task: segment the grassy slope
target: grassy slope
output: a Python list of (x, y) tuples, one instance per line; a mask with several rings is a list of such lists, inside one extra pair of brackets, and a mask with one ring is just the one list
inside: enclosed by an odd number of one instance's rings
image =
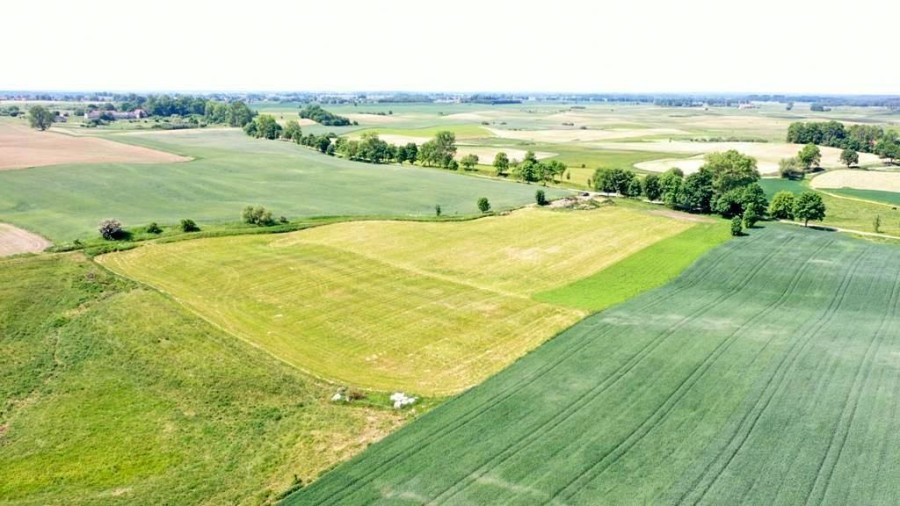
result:
[(699, 224), (676, 235), (655, 243), (601, 271), (559, 288), (535, 294), (534, 298), (539, 301), (596, 312), (625, 301), (639, 294), (663, 285), (673, 279), (709, 250), (731, 238), (726, 222)]
[(169, 504), (260, 502), (286, 489), (295, 473), (307, 481), (397, 425), (402, 417), (383, 409), (336, 406), (327, 401), (334, 389), (314, 381), (268, 356), (212, 328), (158, 293), (142, 290), (73, 255), (0, 259), (0, 503), (33, 504)]
[(735, 503), (895, 504), (900, 470), (889, 457), (900, 450), (900, 364), (891, 358), (899, 354), (900, 250), (815, 231), (770, 225), (712, 251), (672, 283), (585, 320), (499, 374), (392, 435), (289, 500), (293, 504), (362, 504), (386, 498), (389, 502), (512, 503), (559, 502), (571, 504)]
[(456, 223), (350, 222), (285, 235), (224, 238), (150, 246), (99, 258), (105, 266), (170, 293), (203, 317), (288, 362), (320, 376), (366, 388), (410, 390), (426, 394), (453, 393), (477, 383), (583, 316), (581, 311), (540, 303), (528, 298), (535, 291), (553, 288), (593, 273), (654, 242), (690, 227), (688, 223), (615, 207), (586, 212), (558, 212), (528, 208), (508, 216)]
[[(433, 215), (435, 204), (440, 204), (445, 215), (477, 213), (476, 201), (481, 195), (489, 198), (495, 211), (517, 207), (533, 201), (535, 189), (531, 186), (457, 175), (446, 171), (351, 162), (325, 156), (292, 144), (252, 139), (234, 129), (141, 134), (109, 135), (110, 138), (195, 157), (194, 162), (153, 165), (109, 164), (103, 165), (60, 166), (0, 172), (0, 219), (43, 234), (54, 240), (69, 240), (96, 234), (96, 224), (104, 218), (116, 217), (128, 226), (152, 222), (175, 223), (182, 218), (191, 218), (199, 222), (235, 221), (243, 207), (249, 204), (263, 204), (276, 214), (290, 217), (320, 215)], [(550, 195), (563, 195), (561, 191), (549, 190)]]

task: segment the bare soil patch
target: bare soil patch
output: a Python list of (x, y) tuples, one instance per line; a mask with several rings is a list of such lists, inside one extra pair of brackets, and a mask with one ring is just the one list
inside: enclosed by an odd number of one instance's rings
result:
[(0, 223), (0, 257), (9, 256), (24, 253), (32, 253), (41, 252), (53, 244), (51, 242), (40, 236), (8, 224)]
[(51, 131), (40, 132), (24, 126), (0, 124), (0, 170), (18, 169), (61, 164), (102, 163), (167, 163), (187, 161), (189, 158), (143, 147), (128, 145), (94, 137), (83, 137), (61, 134)]
[(364, 113), (359, 113), (355, 114), (349, 114), (343, 115), (352, 121), (356, 121), (362, 125), (369, 124), (387, 124), (401, 121), (401, 119), (391, 115), (368, 114)]
[(623, 139), (660, 135), (669, 135), (686, 134), (682, 130), (666, 128), (628, 129), (607, 129), (603, 130), (585, 129), (557, 129), (535, 130), (509, 130), (488, 128), (494, 136), (520, 140), (551, 143), (584, 142)]
[(837, 170), (824, 173), (812, 179), (810, 183), (813, 188), (830, 189), (850, 188), (864, 190), (870, 190), (894, 192), (900, 192), (900, 173), (894, 172), (885, 172), (858, 170)]

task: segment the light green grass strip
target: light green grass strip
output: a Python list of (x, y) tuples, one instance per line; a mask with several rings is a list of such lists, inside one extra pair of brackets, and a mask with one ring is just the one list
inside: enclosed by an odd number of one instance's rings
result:
[(600, 311), (644, 292), (663, 285), (676, 277), (702, 255), (714, 247), (728, 240), (729, 233), (725, 222), (698, 224), (676, 235), (658, 242), (590, 276), (559, 288), (539, 293), (534, 296), (535, 300), (591, 311)]

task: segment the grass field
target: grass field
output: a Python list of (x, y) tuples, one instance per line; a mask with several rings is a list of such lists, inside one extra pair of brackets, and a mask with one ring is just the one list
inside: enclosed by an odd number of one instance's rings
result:
[(845, 188), (833, 189), (826, 190), (830, 193), (851, 198), (866, 200), (870, 201), (879, 202), (893, 206), (900, 206), (900, 192), (871, 190), (865, 190)]
[[(0, 219), (44, 235), (55, 241), (95, 236), (98, 221), (110, 217), (119, 219), (127, 226), (143, 225), (153, 221), (165, 224), (191, 217), (202, 226), (206, 222), (238, 221), (241, 209), (247, 205), (264, 205), (276, 214), (293, 218), (318, 215), (382, 215), (419, 216), (434, 215), (434, 205), (440, 204), (445, 215), (477, 213), (476, 200), (482, 196), (488, 197), (494, 210), (503, 210), (534, 202), (534, 186), (457, 175), (443, 170), (357, 163), (329, 157), (292, 144), (251, 139), (238, 130), (196, 130), (169, 132), (109, 134), (109, 138), (196, 158), (192, 162), (149, 165), (123, 164), (65, 165), (18, 171), (0, 171)], [(564, 191), (549, 189), (549, 196), (564, 195)]]
[(285, 235), (223, 238), (147, 246), (131, 251), (100, 257), (99, 261), (115, 271), (168, 292), (204, 318), (285, 361), (318, 376), (354, 386), (382, 390), (400, 389), (428, 395), (454, 393), (476, 384), (584, 316), (582, 311), (531, 300), (532, 293), (561, 286), (596, 272), (661, 239), (685, 230), (693, 224), (634, 210), (607, 207), (592, 211), (573, 212), (527, 209), (506, 216), (456, 223), (356, 222), (336, 224)]
[(890, 456), (900, 450), (900, 364), (895, 358), (900, 352), (900, 250), (814, 230), (770, 225), (712, 251), (670, 284), (584, 320), (481, 385), (448, 402), (375, 445), (288, 500), (288, 504), (442, 503), (677, 504), (895, 504), (900, 470)]
[(159, 293), (141, 289), (74, 255), (46, 255), (0, 260), (0, 504), (226, 504), (267, 502), (289, 488), (295, 474), (307, 483), (325, 469), (355, 453), (400, 424), (411, 413), (362, 405), (355, 407), (336, 405), (328, 401), (334, 390), (211, 327)]
[(713, 223), (700, 223), (678, 234), (655, 243), (595, 274), (558, 288), (535, 294), (535, 299), (544, 302), (566, 306), (593, 312), (600, 311), (629, 299), (643, 292), (659, 287), (672, 280), (710, 249), (730, 239), (730, 231), (723, 220)]

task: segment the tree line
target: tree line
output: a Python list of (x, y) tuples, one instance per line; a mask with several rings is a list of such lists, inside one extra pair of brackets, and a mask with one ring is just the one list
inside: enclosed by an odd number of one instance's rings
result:
[[(771, 210), (764, 191), (758, 183), (760, 177), (755, 159), (733, 150), (707, 155), (704, 165), (696, 172), (687, 176), (678, 168), (673, 168), (662, 174), (650, 174), (641, 179), (630, 169), (608, 168), (597, 169), (591, 181), (593, 188), (600, 192), (635, 198), (642, 196), (651, 201), (660, 201), (669, 208), (688, 212), (707, 214), (715, 213), (725, 218), (737, 219), (736, 224), (749, 228), (764, 218)], [(825, 210), (820, 195), (809, 191), (812, 197), (804, 196), (801, 208), (791, 210), (791, 215), (785, 219), (823, 219)], [(808, 200), (819, 200), (817, 205), (810, 204)]]
[(310, 104), (300, 110), (299, 113), (300, 118), (312, 120), (325, 126), (341, 126), (358, 125), (355, 121), (351, 122), (348, 118), (334, 114), (324, 109), (320, 106), (316, 104)]
[(896, 131), (888, 130), (876, 125), (852, 125), (848, 127), (837, 121), (825, 122), (795, 122), (789, 126), (787, 134), (787, 142), (801, 144), (813, 144), (875, 154), (885, 159), (889, 159), (892, 163), (900, 157), (900, 140)]

